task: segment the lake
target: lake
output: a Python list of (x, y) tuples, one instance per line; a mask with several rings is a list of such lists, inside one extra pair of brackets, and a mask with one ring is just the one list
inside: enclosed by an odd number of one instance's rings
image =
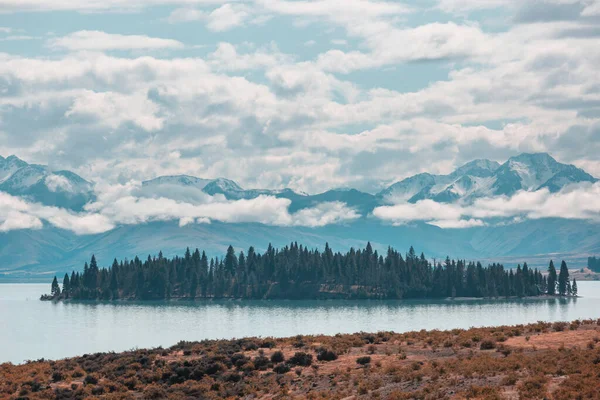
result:
[(56, 359), (102, 351), (121, 351), (136, 348), (170, 346), (181, 340), (195, 340), (255, 336), (269, 336), (282, 337), (300, 334), (329, 334), (387, 330), (399, 332), (424, 329), (448, 329), (481, 326), (523, 324), (539, 321), (563, 321), (588, 318), (600, 318), (600, 282), (578, 282), (580, 299), (557, 299), (426, 301), (421, 300), (389, 301), (252, 301), (248, 300), (179, 302), (57, 303), (38, 301), (40, 294), (49, 292), (50, 284), (0, 284), (0, 363), (8, 361), (15, 363), (42, 358)]

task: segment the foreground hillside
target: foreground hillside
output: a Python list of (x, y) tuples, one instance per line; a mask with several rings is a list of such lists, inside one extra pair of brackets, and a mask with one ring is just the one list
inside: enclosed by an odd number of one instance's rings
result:
[(600, 399), (600, 321), (587, 320), (568, 323), (537, 323), (532, 325), (445, 331), (424, 331), (401, 334), (386, 332), (328, 336), (300, 336), (284, 339), (246, 339), (196, 342), (182, 342), (168, 349), (139, 350), (122, 353), (95, 354), (57, 361), (38, 361), (16, 366), (9, 364), (0, 365), (0, 398), (59, 399), (103, 398), (108, 399), (208, 399), (231, 398), (257, 399), (312, 398), (348, 399), (371, 398), (394, 399), (542, 399)]

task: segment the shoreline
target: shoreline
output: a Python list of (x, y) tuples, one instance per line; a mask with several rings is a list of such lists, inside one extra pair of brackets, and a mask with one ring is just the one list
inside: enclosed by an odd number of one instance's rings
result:
[(431, 298), (402, 298), (398, 299), (392, 298), (345, 298), (341, 297), (333, 298), (304, 298), (300, 299), (278, 298), (269, 298), (265, 299), (255, 298), (234, 298), (230, 297), (216, 298), (198, 298), (180, 297), (174, 298), (139, 300), (141, 299), (113, 299), (109, 300), (87, 299), (74, 299), (70, 298), (62, 299), (56, 299), (49, 295), (41, 295), (39, 301), (55, 302), (92, 303), (98, 304), (123, 303), (149, 303), (147, 304), (162, 302), (184, 302), (195, 303), (219, 301), (244, 302), (248, 301), (257, 302), (284, 301), (288, 301), (307, 302), (312, 301), (319, 302), (342, 301), (366, 301), (364, 302), (397, 301), (416, 302), (421, 301), (442, 302), (475, 301), (484, 301), (523, 300), (540, 300), (563, 299), (574, 299), (583, 298), (583, 296), (563, 295), (544, 295), (537, 296), (526, 296), (522, 297), (514, 296), (504, 297), (500, 296), (492, 297), (453, 297)]

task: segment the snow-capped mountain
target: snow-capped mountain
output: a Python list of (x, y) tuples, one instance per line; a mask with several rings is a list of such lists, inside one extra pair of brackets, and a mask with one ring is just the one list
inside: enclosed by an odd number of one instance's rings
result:
[[(390, 245), (403, 250), (412, 245), (429, 255), (442, 257), (448, 254), (471, 258), (537, 255), (540, 260), (551, 253), (559, 252), (581, 263), (588, 254), (597, 254), (600, 249), (600, 230), (596, 221), (547, 219), (531, 220), (513, 224), (484, 226), (465, 229), (444, 229), (421, 222), (398, 226), (388, 224), (370, 216), (375, 207), (391, 201), (416, 201), (420, 199), (431, 199), (441, 202), (466, 202), (479, 197), (512, 194), (519, 190), (534, 190), (545, 188), (554, 192), (570, 184), (581, 182), (596, 182), (595, 178), (575, 166), (559, 163), (547, 154), (523, 154), (508, 160), (502, 165), (490, 160), (476, 160), (466, 164), (447, 175), (418, 174), (392, 185), (377, 195), (347, 188), (335, 189), (311, 195), (290, 190), (246, 189), (228, 179), (204, 179), (191, 176), (164, 176), (143, 182), (136, 196), (165, 197), (180, 201), (205, 202), (209, 195), (223, 196), (229, 199), (249, 199), (264, 195), (290, 199), (290, 213), (325, 202), (340, 201), (364, 216), (347, 224), (332, 224), (317, 228), (272, 226), (258, 223), (231, 223), (191, 224), (181, 227), (176, 220), (133, 225), (123, 225), (103, 234), (81, 235), (49, 225), (39, 230), (15, 230), (0, 233), (0, 276), (28, 276), (29, 272), (62, 272), (79, 267), (93, 252), (103, 260), (151, 254), (161, 250), (170, 255), (176, 254), (188, 246), (198, 246), (220, 256), (230, 243), (241, 249), (250, 246), (266, 247), (270, 243), (280, 246), (292, 239), (311, 246), (323, 245), (326, 241), (340, 249), (369, 242), (383, 251)], [(29, 164), (12, 155), (5, 159), (0, 156), (0, 190), (45, 204), (77, 210), (93, 198), (91, 183), (69, 171), (52, 171), (46, 166)]]
[(69, 171), (53, 171), (46, 166), (27, 163), (13, 155), (6, 158), (0, 157), (0, 190), (15, 196), (20, 196), (32, 201), (54, 206), (78, 210), (94, 198), (92, 183)]
[(376, 195), (386, 203), (413, 202), (425, 199), (431, 199), (438, 202), (472, 201), (477, 198), (502, 195), (511, 196), (520, 190), (533, 191), (545, 188), (553, 192), (557, 191), (570, 184), (584, 182), (597, 182), (595, 178), (584, 171), (574, 166), (560, 163), (546, 153), (531, 154), (526, 153), (511, 158), (501, 165), (495, 161), (485, 160), (475, 160), (464, 165), (448, 175), (419, 174), (405, 179), (392, 185)]
[(0, 156), (0, 184), (12, 176), (15, 172), (24, 167), (29, 165), (15, 156), (13, 155), (6, 158)]
[(491, 188), (493, 195), (511, 195), (519, 190), (534, 191), (543, 188), (547, 188), (551, 191), (558, 191), (568, 184), (584, 182), (596, 182), (596, 179), (584, 171), (572, 165), (563, 164), (558, 162), (548, 154), (544, 153), (531, 154), (525, 153), (515, 157), (512, 157), (497, 170), (494, 175), (497, 178)]
[(289, 198), (306, 196), (305, 194), (296, 192), (291, 189), (287, 188), (279, 190), (259, 189), (244, 189), (238, 184), (232, 180), (224, 178), (208, 179), (201, 178), (185, 175), (179, 175), (175, 176), (163, 176), (150, 180), (142, 182), (142, 194), (148, 196), (157, 197), (159, 193), (161, 197), (173, 198), (177, 200), (182, 200), (181, 196), (189, 198), (194, 195), (198, 196), (198, 192), (211, 196), (218, 195), (222, 195), (230, 200), (251, 199), (263, 195)]

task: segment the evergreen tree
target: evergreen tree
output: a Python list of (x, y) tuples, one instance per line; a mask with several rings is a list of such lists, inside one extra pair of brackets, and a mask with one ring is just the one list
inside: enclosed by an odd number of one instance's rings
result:
[(578, 294), (578, 289), (576, 279), (573, 279), (572, 287), (571, 288), (571, 292), (573, 296), (577, 296)]
[(550, 295), (554, 295), (556, 294), (557, 274), (553, 261), (551, 259), (548, 270), (547, 287), (547, 293)]
[(59, 297), (61, 293), (61, 291), (59, 286), (58, 281), (56, 276), (55, 275), (51, 285), (51, 293), (52, 297)]
[(225, 271), (230, 274), (233, 275), (235, 272), (237, 268), (237, 257), (236, 257), (234, 248), (230, 245), (227, 250), (227, 252), (225, 258)]
[(558, 291), (559, 295), (564, 296), (564, 295), (568, 294), (569, 280), (569, 274), (566, 262), (563, 260), (561, 264), (560, 271), (558, 277)]
[(70, 284), (70, 279), (68, 274), (66, 272), (63, 279), (63, 285), (62, 292), (64, 296), (65, 297), (69, 297), (70, 291), (71, 293)]

